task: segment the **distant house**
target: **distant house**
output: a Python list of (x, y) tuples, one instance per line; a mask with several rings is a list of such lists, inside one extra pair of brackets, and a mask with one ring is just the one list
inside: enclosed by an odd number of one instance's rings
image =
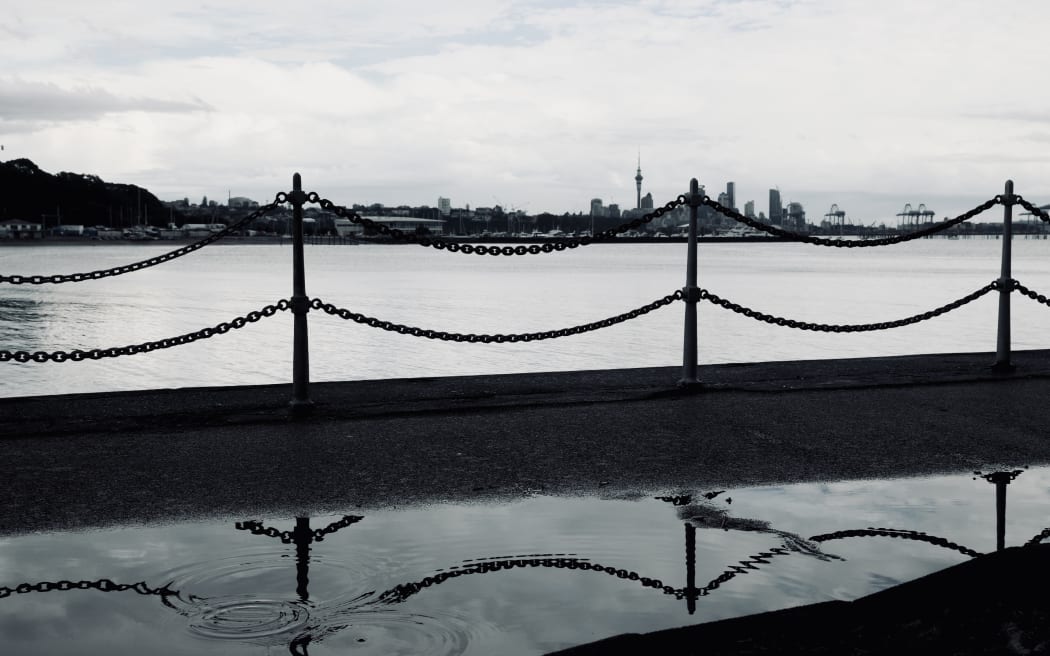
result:
[(42, 224), (15, 219), (10, 220), (0, 221), (0, 237), (16, 239), (39, 239), (43, 237)]
[(439, 235), (444, 233), (444, 221), (439, 219), (433, 219), (402, 217), (393, 217), (369, 216), (364, 218), (370, 219), (374, 222), (385, 226), (391, 229), (398, 229), (404, 232), (414, 232), (420, 228), (425, 228), (431, 234), (437, 234)]

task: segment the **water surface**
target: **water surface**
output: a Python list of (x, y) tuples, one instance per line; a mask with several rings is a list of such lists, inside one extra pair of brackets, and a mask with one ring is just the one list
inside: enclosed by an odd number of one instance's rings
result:
[[(439, 505), (380, 510), (353, 508), (324, 517), (256, 517), (80, 532), (24, 535), (0, 539), (0, 634), (9, 653), (84, 654), (342, 654), (538, 654), (626, 632), (643, 632), (834, 599), (850, 600), (967, 560), (975, 553), (995, 550), (995, 486), (965, 473), (931, 478), (827, 483), (725, 490), (682, 490), (617, 498), (528, 498), (511, 504)], [(1050, 467), (1025, 471), (1008, 488), (1007, 545), (1023, 544), (1046, 528)], [(841, 532), (869, 527), (899, 529), (898, 537), (850, 535)]]

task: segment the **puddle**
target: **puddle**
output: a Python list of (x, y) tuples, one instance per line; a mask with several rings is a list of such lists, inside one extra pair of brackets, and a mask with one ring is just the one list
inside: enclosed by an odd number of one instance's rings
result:
[[(536, 497), (501, 505), (441, 505), (308, 518), (247, 518), (89, 532), (37, 534), (0, 539), (0, 635), (9, 653), (84, 654), (478, 654), (540, 654), (626, 632), (645, 632), (834, 599), (854, 599), (997, 549), (996, 484), (963, 474), (943, 477), (695, 491), (620, 499)], [(1044, 531), (1050, 491), (1050, 468), (1032, 468), (1003, 487), (1008, 501), (1003, 539), (1007, 547), (1024, 544)]]

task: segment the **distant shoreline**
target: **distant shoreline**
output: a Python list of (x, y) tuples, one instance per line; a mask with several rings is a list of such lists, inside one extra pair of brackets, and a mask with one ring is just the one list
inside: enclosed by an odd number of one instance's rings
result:
[[(163, 246), (180, 247), (197, 243), (201, 239), (180, 238), (176, 239), (134, 240), (117, 239), (109, 240), (69, 237), (56, 237), (44, 239), (0, 239), (0, 247), (83, 246)], [(566, 242), (573, 237), (535, 238), (494, 237), (466, 236), (462, 237), (440, 237), (445, 241), (460, 244), (540, 244)], [(413, 241), (397, 241), (386, 239), (379, 239), (318, 236), (308, 237), (303, 240), (306, 245), (415, 245)], [(260, 236), (248, 237), (230, 236), (213, 243), (244, 245), (291, 245), (291, 239), (286, 237)], [(770, 236), (726, 237), (698, 236), (699, 243), (756, 243), (787, 242), (791, 240)], [(687, 243), (687, 237), (622, 237), (594, 242), (604, 244), (675, 243)]]

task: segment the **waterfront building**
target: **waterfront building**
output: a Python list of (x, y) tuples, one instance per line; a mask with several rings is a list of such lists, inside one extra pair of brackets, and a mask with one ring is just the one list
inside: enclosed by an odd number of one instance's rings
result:
[(451, 202), (449, 198), (443, 197), (438, 197), (438, 209), (441, 215), (442, 216), (446, 217), (450, 216), (451, 212)]
[(775, 225), (779, 225), (782, 223), (783, 213), (783, 208), (779, 189), (774, 188), (769, 190), (769, 218), (771, 223)]
[(15, 219), (0, 221), (0, 237), (4, 238), (23, 239), (40, 239), (43, 235), (43, 224)]
[(786, 224), (794, 228), (802, 229), (806, 226), (805, 211), (801, 203), (795, 202), (789, 202), (787, 210), (787, 222)]
[(590, 203), (590, 217), (605, 217), (605, 212), (602, 199), (598, 198), (593, 198)]

